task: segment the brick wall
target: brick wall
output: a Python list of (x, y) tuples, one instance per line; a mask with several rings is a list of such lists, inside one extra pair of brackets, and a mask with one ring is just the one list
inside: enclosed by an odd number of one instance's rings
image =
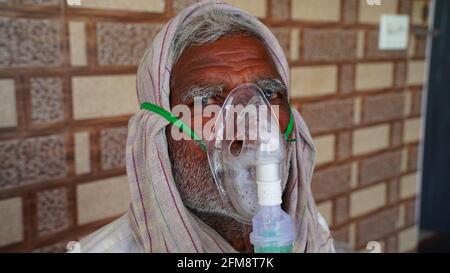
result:
[[(138, 63), (147, 45), (166, 21), (194, 0), (143, 0), (121, 1), (80, 0), (81, 6), (70, 6), (60, 0), (8, 0), (0, 2), (0, 142), (0, 251), (58, 252), (64, 250), (67, 241), (79, 239), (117, 217), (127, 208), (129, 197), (124, 165), (124, 150), (127, 120), (137, 108), (135, 93), (135, 75)], [(415, 207), (417, 162), (426, 40), (412, 31), (426, 29), (422, 8), (429, 2), (421, 0), (383, 0), (383, 6), (368, 6), (364, 0), (242, 0), (230, 2), (257, 16), (273, 30), (286, 52), (291, 66), (291, 92), (294, 106), (300, 110), (309, 126), (318, 149), (318, 164), (313, 180), (313, 190), (320, 210), (327, 220), (337, 240), (348, 242), (354, 249), (363, 249), (369, 240), (380, 240), (385, 251), (411, 251), (416, 245)], [(411, 29), (409, 50), (384, 52), (377, 49), (378, 20), (381, 13), (411, 14)]]

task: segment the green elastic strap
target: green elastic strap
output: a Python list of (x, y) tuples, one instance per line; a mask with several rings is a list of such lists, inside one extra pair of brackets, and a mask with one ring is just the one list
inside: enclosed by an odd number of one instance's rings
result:
[[(207, 152), (206, 146), (203, 140), (187, 125), (179, 118), (175, 116), (161, 107), (157, 105), (147, 102), (141, 104), (140, 108), (153, 112), (161, 116), (169, 122), (180, 129), (181, 131), (186, 133), (196, 141), (198, 142), (201, 147), (203, 151)], [(289, 139), (289, 137), (292, 132), (294, 124), (294, 120), (291, 108), (289, 108), (290, 114), (290, 119), (286, 130), (284, 134), (285, 140), (288, 142), (292, 142), (297, 140), (295, 139)]]
[(154, 104), (147, 102), (145, 102), (141, 104), (141, 109), (145, 109), (160, 115), (175, 126), (182, 130), (181, 131), (186, 133), (196, 141), (198, 142), (201, 147), (203, 151), (207, 152), (206, 146), (202, 139), (188, 126), (180, 119), (164, 109)]
[(288, 142), (294, 142), (297, 140), (295, 139), (289, 139), (289, 137), (291, 134), (293, 130), (294, 126), (294, 119), (290, 105), (289, 106), (289, 111), (290, 117), (286, 130), (284, 134), (285, 140)]

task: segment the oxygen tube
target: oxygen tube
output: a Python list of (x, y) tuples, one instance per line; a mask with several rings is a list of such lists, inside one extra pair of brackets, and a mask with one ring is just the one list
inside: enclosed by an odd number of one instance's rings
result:
[(295, 231), (291, 217), (281, 209), (282, 198), (282, 190), (281, 186), (283, 165), (281, 163), (285, 156), (282, 151), (280, 141), (271, 137), (267, 142), (261, 142), (259, 149), (256, 162), (256, 173), (257, 193), (259, 210), (252, 220), (252, 232), (250, 235), (250, 239), (256, 253), (290, 253), (295, 239)]

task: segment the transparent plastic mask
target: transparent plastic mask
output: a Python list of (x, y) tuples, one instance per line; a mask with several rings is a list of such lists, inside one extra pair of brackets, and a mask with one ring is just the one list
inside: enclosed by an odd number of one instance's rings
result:
[(280, 130), (277, 110), (270, 105), (261, 89), (256, 84), (243, 84), (231, 91), (224, 102), (215, 122), (211, 135), (205, 141), (207, 149), (209, 163), (224, 206), (228, 213), (237, 220), (244, 223), (250, 223), (252, 218), (256, 213), (258, 209), (256, 178), (256, 165), (269, 160), (279, 165), (279, 172), (282, 176), (286, 154), (286, 143)]

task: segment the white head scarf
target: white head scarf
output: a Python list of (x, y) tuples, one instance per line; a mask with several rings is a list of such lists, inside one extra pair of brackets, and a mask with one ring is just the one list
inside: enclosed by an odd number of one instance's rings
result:
[[(162, 117), (146, 110), (141, 110), (130, 118), (126, 154), (126, 164), (132, 200), (128, 213), (133, 229), (133, 234), (142, 252), (235, 252), (232, 246), (217, 233), (188, 210), (182, 202), (172, 174), (165, 132), (165, 128), (169, 123)], [(137, 90), (139, 103), (150, 102), (170, 111), (169, 94), (173, 55), (171, 45), (177, 29), (194, 17), (210, 9), (221, 9), (238, 13), (255, 26), (274, 60), (276, 67), (286, 86), (289, 82), (289, 70), (286, 58), (277, 40), (267, 27), (255, 18), (236, 8), (224, 3), (213, 1), (204, 1), (189, 7), (170, 20), (157, 36), (149, 47), (140, 64), (137, 77)], [(284, 204), (293, 220), (298, 232), (293, 248), (294, 252), (330, 252), (333, 248), (332, 239), (326, 226), (322, 226), (311, 191), (310, 184), (314, 166), (315, 150), (308, 128), (297, 111), (292, 108), (295, 121), (294, 137), (299, 140), (294, 146), (290, 164), (291, 168), (290, 178), (287, 183)]]

